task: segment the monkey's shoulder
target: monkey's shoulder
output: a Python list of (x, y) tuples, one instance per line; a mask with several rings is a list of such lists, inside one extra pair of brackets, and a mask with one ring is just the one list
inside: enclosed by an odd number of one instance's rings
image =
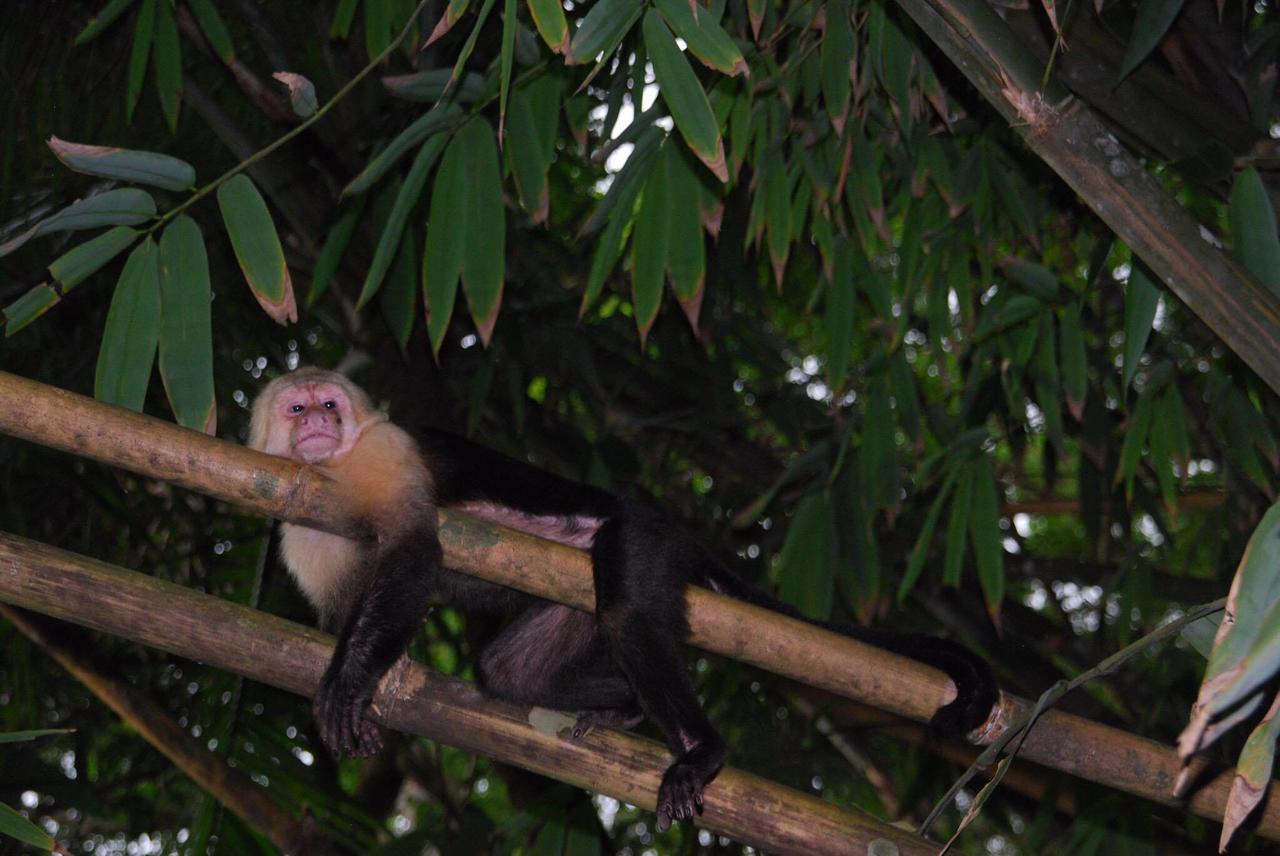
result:
[(412, 437), (389, 421), (382, 420), (366, 426), (357, 444), (341, 463), (323, 468), (344, 487), (354, 508), (380, 519), (390, 519), (397, 513), (419, 508), (425, 511), (432, 508), (433, 487), (431, 476)]

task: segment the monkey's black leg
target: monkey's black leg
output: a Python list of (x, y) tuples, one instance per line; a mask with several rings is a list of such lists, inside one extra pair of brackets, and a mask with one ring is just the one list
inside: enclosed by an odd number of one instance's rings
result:
[(658, 792), (658, 829), (665, 830), (673, 820), (688, 820), (701, 811), (703, 788), (722, 767), (727, 747), (701, 709), (685, 666), (681, 644), (688, 634), (684, 603), (685, 584), (696, 577), (700, 551), (653, 520), (618, 517), (606, 523), (598, 533), (592, 551), (597, 600), (597, 617), (611, 656), (626, 676), (645, 715), (660, 728), (676, 761), (665, 771)]
[(403, 652), (426, 613), (442, 554), (433, 524), (425, 524), (380, 551), (368, 567), (360, 570), (365, 576), (363, 592), (345, 620), (332, 659), (322, 679), (313, 707), (323, 741), (334, 752), (344, 751), (357, 757), (375, 754), (382, 746), (379, 728), (362, 717), (380, 678)]

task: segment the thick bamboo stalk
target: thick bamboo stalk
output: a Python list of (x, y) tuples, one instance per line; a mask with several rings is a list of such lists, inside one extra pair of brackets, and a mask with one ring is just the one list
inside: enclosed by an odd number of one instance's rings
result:
[[(0, 371), (0, 432), (153, 476), (248, 507), (266, 515), (338, 531), (351, 531), (353, 524), (322, 477), (304, 467)], [(693, 644), (921, 722), (955, 693), (950, 680), (936, 670), (822, 629), (694, 587), (688, 589), (688, 606)], [(1231, 785), (1231, 771), (1205, 774), (1202, 785), (1182, 801), (1171, 796), (1171, 782), (1180, 766), (1173, 748), (1065, 713), (1050, 711), (1042, 716), (1020, 753), (1025, 758), (1148, 799), (1220, 821)], [(447, 564), (459, 570), (586, 610), (595, 605), (588, 557), (580, 551), (478, 521), (462, 514), (442, 512), (440, 529)], [(1274, 784), (1259, 814), (1257, 832), (1280, 840), (1280, 787)], [(1021, 700), (1005, 698), (995, 726), (1007, 721)]]
[[(332, 653), (332, 637), (266, 614), (98, 561), (0, 532), (0, 599), (27, 608), (225, 669), (303, 695), (312, 694)], [(671, 762), (668, 753), (656, 742), (611, 729), (597, 729), (578, 741), (563, 735), (574, 719), (566, 714), (484, 699), (471, 684), (442, 676), (403, 658), (383, 679), (370, 711), (373, 719), (388, 727), (425, 736), (637, 805), (653, 808), (662, 770)], [(899, 853), (924, 855), (936, 852), (937, 846), (906, 831), (747, 773), (726, 767), (706, 791), (704, 813), (697, 823), (740, 841), (778, 853), (841, 854), (871, 852), (891, 844)]]
[(50, 630), (48, 621), (0, 603), (0, 614), (35, 644), (88, 688), (91, 692), (191, 779), (244, 821), (258, 830), (284, 853), (328, 852), (313, 824), (301, 822), (269, 797), (268, 792), (201, 744), (141, 692), (89, 663), (82, 654)]
[(1061, 86), (1039, 87), (1043, 71), (1002, 18), (983, 0), (898, 0), (899, 4), (993, 106), (1021, 135), (1025, 143), (1158, 275), (1161, 281), (1275, 391), (1280, 392), (1280, 301), (1239, 262), (1204, 238), (1200, 224), (1146, 168), (1116, 140), (1108, 126), (1084, 102), (1070, 98)]

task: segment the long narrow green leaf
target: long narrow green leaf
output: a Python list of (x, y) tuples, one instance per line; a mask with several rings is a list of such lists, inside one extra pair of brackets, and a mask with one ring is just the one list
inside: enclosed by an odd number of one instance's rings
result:
[[(667, 154), (664, 150), (654, 162), (646, 181), (637, 214), (632, 251), (632, 294), (635, 320), (642, 344), (657, 315), (660, 305), (670, 240), (670, 191), (668, 173), (666, 166)], [(670, 140), (663, 149), (671, 147)]]
[(730, 76), (747, 75), (749, 70), (741, 51), (717, 21), (716, 17), (709, 9), (699, 9), (695, 18), (693, 4), (688, 0), (657, 0), (655, 5), (676, 35), (685, 41), (689, 51), (708, 67)]
[(410, 212), (421, 197), (428, 173), (443, 150), (446, 142), (445, 134), (436, 134), (425, 141), (417, 154), (405, 180), (400, 189), (382, 232), (357, 303), (357, 309), (363, 308), (376, 293), (401, 244), (401, 237)]
[(343, 197), (365, 192), (374, 184), (404, 155), (429, 137), (451, 127), (463, 113), (456, 103), (445, 101), (437, 104), (389, 142), (342, 191)]
[(363, 0), (362, 9), (367, 58), (371, 61), (375, 59), (385, 51), (392, 39), (391, 0)]
[(1062, 310), (1059, 327), (1060, 336), (1059, 341), (1062, 384), (1068, 406), (1077, 421), (1082, 421), (1087, 390), (1087, 368), (1086, 355), (1081, 324), (1081, 303), (1077, 301), (1069, 304)]
[(851, 98), (851, 68), (855, 44), (851, 18), (849, 0), (831, 0), (826, 7), (826, 29), (821, 45), (822, 83), (823, 97), (829, 117), (838, 136), (842, 136)]
[(401, 99), (418, 102), (438, 102), (448, 94), (453, 102), (460, 105), (472, 103), (485, 94), (485, 80), (479, 74), (467, 72), (454, 84), (452, 67), (426, 69), (412, 74), (382, 77), (381, 82), (390, 94)]
[(62, 284), (64, 291), (79, 284), (106, 264), (135, 241), (139, 235), (136, 230), (120, 226), (75, 247), (62, 255), (49, 265), (50, 274)]
[(406, 229), (403, 233), (400, 246), (380, 294), (380, 305), (399, 347), (404, 351), (412, 334), (416, 319), (417, 283), (418, 258), (413, 229)]
[(540, 35), (552, 52), (568, 56), (570, 48), (569, 29), (560, 0), (527, 0), (528, 8)]
[(241, 172), (219, 187), (217, 193), (218, 202), (237, 261), (256, 299), (265, 312), (279, 324), (297, 322), (297, 310), (291, 279), (277, 232), (265, 201), (249, 177)]
[(458, 214), (469, 209), (468, 195), (470, 188), (464, 145), (458, 137), (445, 150), (433, 187), (422, 267), (422, 281), (428, 328), (433, 354), (438, 354), (453, 313), (470, 218)]
[(171, 132), (176, 132), (182, 87), (181, 51), (177, 27), (172, 6), (169, 0), (160, 0), (156, 7), (153, 58), (157, 96)]
[(1128, 390), (1139, 364), (1140, 358), (1145, 349), (1156, 313), (1160, 296), (1160, 290), (1153, 275), (1135, 256), (1125, 294), (1123, 372), (1121, 391)]
[(1277, 233), (1277, 219), (1267, 191), (1256, 168), (1250, 167), (1236, 174), (1232, 189), (1229, 206), (1229, 221), (1235, 252), (1251, 272), (1276, 295), (1280, 297), (1280, 237)]
[(955, 498), (951, 505), (951, 510), (946, 537), (943, 572), (943, 583), (954, 587), (959, 585), (962, 576), (965, 540), (968, 532), (974, 492), (975, 468), (971, 463), (963, 465), (963, 469), (957, 476)]
[(1142, 450), (1146, 444), (1154, 411), (1153, 396), (1149, 394), (1143, 394), (1139, 398), (1124, 434), (1124, 438), (1118, 462), (1115, 483), (1124, 482), (1126, 498), (1131, 500), (1133, 493), (1133, 482), (1137, 467), (1141, 459)]
[(836, 549), (835, 526), (831, 502), (824, 493), (815, 493), (804, 497), (791, 521), (779, 557), (779, 597), (811, 618), (821, 620), (830, 617), (834, 588)]
[(6, 338), (13, 336), (45, 313), (60, 301), (58, 293), (45, 282), (33, 287), (3, 309)]
[(930, 507), (909, 558), (908, 564), (897, 593), (897, 603), (902, 604), (915, 586), (923, 570), (924, 562), (928, 555), (939, 518), (956, 481), (956, 471), (952, 470), (943, 483), (936, 498)]
[(346, 39), (349, 35), (350, 29), (353, 23), (359, 0), (340, 0), (335, 10), (329, 30), (329, 37), (336, 39)]
[(466, 239), (461, 265), (462, 282), (471, 314), (482, 342), (488, 345), (501, 303), (505, 271), (505, 247), (506, 225), (502, 199), (501, 175), (494, 131), (483, 118), (475, 118), (457, 136), (464, 148), (467, 179), (471, 185), (467, 209), (458, 213), (467, 218)]
[(599, 0), (592, 7), (573, 36), (566, 62), (570, 64), (581, 64), (594, 61), (599, 57), (608, 57), (614, 50), (639, 17), (644, 7), (641, 0)]
[(697, 330), (705, 283), (706, 267), (705, 243), (700, 214), (700, 169), (684, 149), (668, 144), (664, 149), (668, 177), (669, 235), (666, 264), (672, 289), (692, 328)]
[(515, 37), (518, 25), (516, 0), (504, 0), (503, 29), (500, 50), (500, 61), (499, 82), (500, 86), (499, 105), (499, 119), (497, 136), (500, 144), (504, 140), (506, 119), (515, 49)]
[(210, 47), (222, 62), (229, 65), (235, 60), (235, 51), (233, 42), (225, 22), (211, 0), (187, 0), (202, 32), (208, 41)]
[(176, 191), (188, 190), (195, 186), (196, 176), (194, 168), (183, 160), (159, 153), (74, 143), (52, 136), (48, 141), (49, 147), (63, 164), (74, 171), (134, 183), (140, 183)]
[(141, 412), (143, 408), (159, 339), (161, 319), (161, 303), (157, 247), (149, 236), (130, 255), (119, 277), (108, 313), (96, 366), (94, 394), (97, 399)]
[(1002, 537), (999, 525), (1000, 513), (996, 482), (989, 457), (983, 456), (975, 467), (973, 478), (972, 499), (972, 509), (969, 522), (969, 530), (973, 545), (979, 578), (988, 612), (994, 617), (998, 615), (1004, 594), (1004, 574)]
[(154, 34), (156, 0), (143, 0), (136, 17), (126, 84), (126, 100), (125, 109), (126, 123), (130, 123), (143, 88), (148, 62), (151, 56)]
[(645, 14), (642, 26), (645, 43), (664, 102), (670, 111), (675, 124), (688, 146), (722, 183), (729, 180), (723, 145), (718, 126), (706, 95), (669, 29), (656, 9), (651, 9)]
[(827, 286), (825, 321), (827, 347), (826, 371), (828, 385), (838, 393), (846, 387), (853, 342), (855, 297), (850, 250), (846, 242), (842, 240), (836, 246), (834, 253), (834, 262)]
[(504, 152), (514, 178), (521, 204), (535, 224), (545, 222), (549, 212), (549, 195), (547, 181), (547, 171), (550, 161), (550, 155), (543, 150), (532, 104), (525, 88), (520, 87), (513, 93), (509, 114), (508, 133), (509, 137), (504, 147)]
[(466, 63), (470, 58), (473, 52), (480, 33), (494, 5), (494, 0), (483, 0), (474, 25), (457, 58), (453, 67), (451, 78), (454, 82), (458, 81), (463, 75)]
[(211, 290), (206, 250), (199, 228), (189, 216), (181, 215), (165, 228), (159, 244), (159, 262), (161, 305), (161, 322), (159, 342), (159, 360), (161, 376), (170, 405), (179, 424), (212, 435), (216, 430), (216, 409), (213, 382), (211, 306)]
[(1122, 81), (1146, 58), (1159, 42), (1181, 10), (1184, 0), (1139, 0), (1137, 13), (1118, 80)]
[(364, 207), (367, 197), (361, 194), (353, 203), (347, 204), (331, 228), (317, 257), (313, 273), (312, 282), (306, 303), (308, 307), (314, 306), (316, 302), (323, 294), (336, 273)]
[(425, 45), (429, 46), (442, 37), (461, 19), (469, 6), (470, 0), (450, 0), (444, 12), (433, 31), (429, 36)]
[(136, 225), (154, 217), (156, 212), (154, 200), (147, 192), (133, 188), (118, 188), (78, 201), (46, 218), (19, 235), (0, 246), (0, 257), (7, 255), (37, 236), (62, 231), (76, 231), (116, 225)]
[(74, 733), (75, 729), (58, 728), (56, 729), (37, 729), (7, 732), (0, 732), (0, 744), (19, 742), (28, 742), (43, 737), (70, 734)]
[(131, 6), (135, 0), (111, 0), (94, 16), (90, 18), (86, 25), (75, 38), (74, 45), (78, 46), (87, 42), (101, 34)]
[(8, 836), (46, 851), (53, 851), (57, 846), (57, 841), (40, 828), (36, 826), (6, 804), (0, 803), (0, 835)]

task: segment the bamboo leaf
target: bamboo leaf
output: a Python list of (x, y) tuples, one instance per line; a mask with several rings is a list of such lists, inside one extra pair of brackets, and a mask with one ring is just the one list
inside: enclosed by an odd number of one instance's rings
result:
[(297, 321), (297, 310), (291, 279), (277, 232), (265, 201), (249, 177), (242, 172), (220, 186), (217, 192), (218, 202), (237, 261), (254, 296), (265, 312), (280, 325)]
[(1232, 786), (1224, 813), (1223, 828), (1220, 837), (1219, 852), (1226, 852), (1231, 839), (1235, 832), (1262, 801), (1271, 782), (1276, 750), (1277, 739), (1280, 735), (1280, 694), (1276, 694), (1268, 711), (1250, 734), (1238, 759)]
[(213, 383), (211, 305), (211, 291), (206, 250), (199, 228), (189, 216), (181, 215), (164, 230), (159, 247), (159, 273), (161, 304), (161, 321), (159, 341), (159, 360), (161, 376), (170, 405), (180, 425), (210, 434), (216, 432), (216, 409)]
[(347, 39), (358, 7), (359, 0), (339, 0), (329, 29), (329, 37), (335, 39)]
[(56, 728), (58, 729), (37, 729), (7, 732), (0, 732), (0, 744), (19, 742), (28, 742), (43, 737), (70, 734), (74, 733), (75, 729)]
[(331, 228), (317, 257), (313, 272), (311, 288), (306, 302), (308, 307), (314, 306), (318, 299), (325, 291), (336, 273), (364, 207), (367, 197), (362, 195), (344, 208)]
[(482, 342), (487, 345), (497, 318), (502, 298), (505, 269), (505, 245), (506, 225), (502, 199), (501, 175), (495, 137), (491, 126), (482, 118), (475, 118), (458, 134), (458, 141), (464, 147), (467, 181), (472, 185), (467, 196), (469, 206), (459, 214), (467, 218), (467, 222), (461, 270), (462, 283), (469, 309)]
[(468, 218), (457, 214), (469, 208), (468, 194), (470, 185), (466, 171), (467, 166), (462, 144), (456, 138), (445, 151), (434, 182), (422, 267), (422, 280), (427, 323), (433, 354), (438, 355), (454, 309), (464, 247), (467, 241)]
[(461, 114), (461, 109), (457, 104), (447, 101), (438, 104), (396, 136), (378, 155), (374, 156), (366, 166), (342, 191), (343, 197), (365, 192), (375, 183), (405, 154), (431, 136), (451, 127)]
[(612, 53), (639, 17), (644, 7), (640, 0), (597, 0), (573, 35), (566, 61), (570, 64), (581, 64), (593, 61), (600, 56), (607, 57)]
[(161, 0), (156, 4), (153, 58), (157, 96), (171, 132), (176, 132), (182, 88), (181, 51), (177, 27), (172, 6), (170, 0)]
[(1119, 76), (1118, 81), (1123, 81), (1150, 53), (1160, 41), (1182, 8), (1183, 0), (1139, 0), (1137, 13)]
[(729, 76), (748, 75), (749, 69), (741, 51), (717, 21), (717, 17), (708, 9), (698, 9), (696, 18), (690, 0), (657, 0), (656, 6), (668, 24), (678, 37), (684, 40), (689, 51), (706, 66)]
[(497, 137), (500, 145), (504, 139), (507, 110), (515, 49), (515, 36), (518, 24), (516, 0), (504, 0), (503, 29), (500, 49), (499, 96), (499, 119)]
[(853, 343), (855, 298), (850, 251), (846, 241), (837, 242), (834, 252), (834, 264), (828, 281), (825, 320), (827, 348), (826, 370), (828, 385), (837, 392), (844, 390), (848, 379), (848, 372)]
[(272, 74), (274, 79), (286, 86), (289, 92), (291, 108), (294, 114), (302, 118), (307, 118), (315, 114), (319, 106), (314, 86), (310, 80), (303, 76), (295, 73), (279, 71)]
[(176, 191), (187, 190), (193, 188), (197, 177), (194, 168), (183, 160), (159, 153), (74, 143), (51, 136), (47, 144), (64, 165), (77, 172), (134, 183), (140, 183)]
[(696, 165), (684, 150), (674, 145), (663, 146), (666, 163), (669, 211), (668, 240), (666, 265), (672, 289), (692, 328), (696, 333), (705, 283), (706, 265), (705, 246), (699, 205), (701, 180)]
[(659, 310), (670, 239), (670, 192), (666, 161), (669, 154), (662, 152), (655, 161), (646, 180), (636, 217), (635, 232), (632, 247), (632, 295), (635, 321), (643, 344)]
[(528, 8), (540, 35), (552, 52), (568, 56), (570, 48), (569, 29), (560, 0), (527, 0)]
[(1139, 397), (1125, 434), (1117, 467), (1115, 483), (1124, 482), (1126, 497), (1131, 499), (1133, 481), (1143, 448), (1147, 440), (1153, 413), (1152, 396), (1145, 394)]
[(969, 523), (969, 531), (973, 543), (979, 579), (988, 611), (993, 617), (998, 616), (1004, 593), (1004, 577), (1002, 535), (999, 525), (1000, 515), (996, 482), (989, 457), (983, 456), (973, 470), (972, 507)]
[(826, 29), (821, 45), (822, 83), (823, 97), (829, 117), (838, 137), (842, 136), (851, 98), (851, 73), (855, 44), (851, 18), (849, 0), (832, 0), (826, 7)]
[(400, 246), (380, 294), (380, 305), (400, 349), (404, 351), (412, 334), (416, 318), (417, 284), (417, 250), (413, 229), (405, 229), (403, 233)]
[(111, 0), (94, 16), (90, 18), (86, 25), (75, 38), (74, 45), (79, 46), (95, 38), (103, 32), (131, 6), (135, 0)]
[(132, 116), (140, 97), (145, 78), (148, 61), (151, 56), (154, 34), (156, 0), (143, 0), (136, 17), (134, 35), (131, 45), (131, 50), (126, 83), (126, 123), (131, 122)]
[(62, 284), (64, 292), (79, 284), (106, 264), (135, 241), (139, 235), (137, 231), (127, 227), (119, 226), (66, 252), (49, 265), (50, 274)]
[(521, 87), (513, 94), (509, 112), (508, 139), (504, 149), (522, 206), (535, 224), (545, 222), (549, 212), (549, 198), (547, 180), (547, 172), (550, 162), (550, 153), (544, 149), (531, 102), (526, 87)]
[(651, 9), (646, 13), (642, 26), (645, 46), (651, 60), (662, 97), (670, 112), (677, 128), (688, 146), (721, 182), (728, 182), (728, 174), (723, 144), (715, 118), (706, 95), (669, 29), (656, 9)]
[(478, 74), (468, 71), (454, 84), (452, 68), (433, 68), (405, 75), (381, 77), (381, 82), (391, 95), (406, 100), (418, 102), (437, 102), (449, 95), (451, 101), (459, 105), (469, 104), (477, 100), (485, 93), (484, 79)]
[(9, 254), (37, 236), (55, 232), (85, 230), (105, 226), (136, 225), (154, 217), (156, 212), (154, 200), (147, 192), (132, 188), (118, 188), (78, 201), (43, 220), (0, 246), (0, 257)]
[(831, 502), (824, 493), (815, 493), (807, 496), (801, 501), (789, 526), (779, 559), (779, 598), (794, 606), (808, 617), (819, 620), (826, 619), (830, 614), (834, 589), (836, 550), (835, 529)]
[(1081, 305), (1078, 300), (1067, 305), (1062, 311), (1059, 327), (1059, 346), (1062, 383), (1068, 406), (1077, 421), (1082, 421), (1087, 390), (1087, 378), (1086, 355), (1081, 324)]
[(382, 231), (357, 302), (357, 310), (362, 309), (377, 292), (401, 245), (401, 236), (410, 213), (421, 197), (428, 173), (443, 150), (447, 139), (444, 134), (436, 134), (425, 141), (419, 150), (404, 182), (400, 188)]
[(1250, 167), (1236, 174), (1232, 189), (1229, 206), (1229, 221), (1236, 254), (1250, 271), (1275, 294), (1280, 295), (1280, 238), (1277, 234), (1277, 220), (1266, 189), (1256, 168)]
[(235, 49), (227, 26), (211, 0), (188, 0), (191, 9), (212, 50), (224, 64), (230, 65), (235, 59)]
[(938, 520), (956, 481), (956, 471), (952, 470), (943, 483), (927, 514), (919, 535), (910, 555), (909, 560), (897, 593), (897, 603), (902, 604), (915, 586), (923, 570), (924, 562), (928, 555)]
[(964, 549), (974, 493), (975, 469), (972, 464), (965, 464), (957, 477), (955, 498), (951, 505), (951, 510), (946, 537), (943, 571), (943, 584), (955, 587), (959, 585), (963, 568)]
[(441, 18), (427, 40), (426, 45), (429, 46), (449, 32), (465, 13), (469, 5), (470, 0), (450, 0)]
[(46, 851), (55, 851), (58, 846), (56, 840), (49, 835), (41, 828), (36, 826), (6, 804), (0, 803), (0, 835), (4, 835)]
[(466, 63), (470, 58), (473, 52), (480, 33), (494, 5), (494, 0), (484, 0), (478, 13), (476, 21), (456, 60), (452, 70), (451, 79), (455, 82), (462, 77)]
[(59, 302), (61, 298), (53, 288), (44, 282), (30, 289), (4, 309), (5, 331), (6, 338), (11, 337), (41, 316)]
[(1134, 257), (1130, 276), (1125, 293), (1123, 370), (1121, 391), (1127, 391), (1137, 370), (1140, 358), (1145, 349), (1156, 313), (1161, 291), (1146, 266)]
[(369, 60), (373, 61), (387, 49), (393, 39), (390, 0), (363, 0), (363, 19), (366, 53)]
[(96, 399), (142, 412), (158, 345), (161, 320), (161, 303), (157, 246), (148, 236), (129, 256), (117, 282), (106, 321), (96, 367), (94, 393)]

